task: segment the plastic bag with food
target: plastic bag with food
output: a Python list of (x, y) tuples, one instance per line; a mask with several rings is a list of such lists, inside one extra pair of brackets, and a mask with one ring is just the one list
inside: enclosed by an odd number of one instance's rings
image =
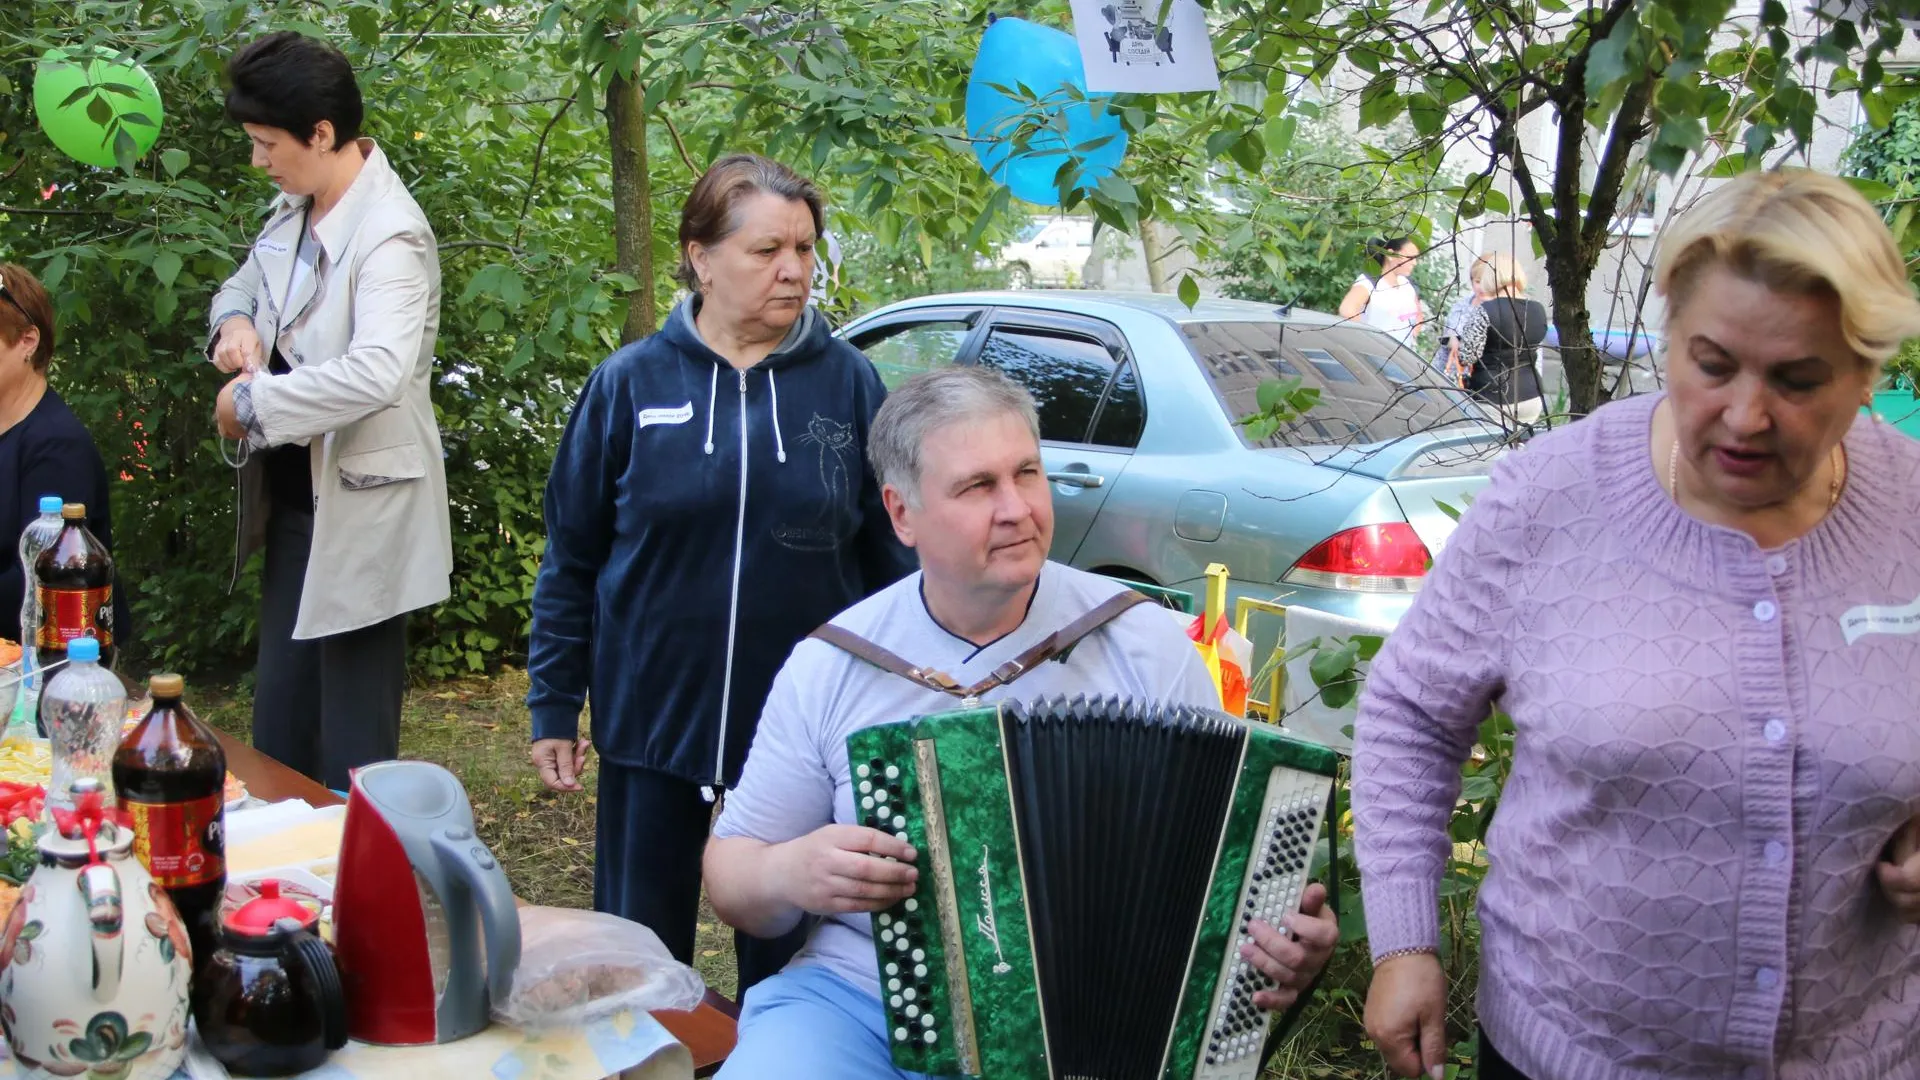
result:
[(675, 960), (659, 937), (644, 925), (601, 912), (547, 907), (520, 908), (522, 952), (508, 1000), (494, 1004), (493, 1015), (498, 1021), (524, 1028), (579, 1027), (624, 1011), (693, 1010), (705, 995), (705, 982), (694, 969)]

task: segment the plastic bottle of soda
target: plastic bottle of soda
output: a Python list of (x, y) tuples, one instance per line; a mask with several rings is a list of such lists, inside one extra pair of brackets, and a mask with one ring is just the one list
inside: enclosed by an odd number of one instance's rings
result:
[(225, 755), (213, 733), (183, 702), (184, 681), (178, 674), (155, 674), (149, 682), (153, 708), (121, 741), (113, 758), (112, 775), (120, 809), (130, 814), (135, 828), (135, 850), (159, 886), (166, 890), (186, 923), (192, 945), (195, 972), (211, 956), (218, 939), (218, 906), (225, 888), (224, 815)]
[(68, 502), (61, 507), (62, 527), (52, 544), (40, 553), (34, 567), (41, 616), (37, 640), (38, 658), (42, 671), (65, 659), (67, 643), (78, 637), (93, 637), (99, 641), (101, 665), (111, 668), (114, 657), (113, 595), (114, 565), (108, 551), (85, 526), (86, 505)]
[(35, 644), (41, 619), (36, 574), (36, 564), (39, 554), (54, 542), (62, 527), (62, 499), (56, 495), (42, 495), (38, 502), (39, 516), (23, 530), (18, 549), (23, 572), (23, 595), (19, 641), (22, 647), (21, 669), (22, 677), (15, 716), (19, 725), (30, 725), (37, 714), (37, 700), (46, 682), (37, 669)]

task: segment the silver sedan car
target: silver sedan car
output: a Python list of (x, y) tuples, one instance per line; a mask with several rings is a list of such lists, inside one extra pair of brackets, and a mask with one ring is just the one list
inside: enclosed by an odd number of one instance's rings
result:
[[(1208, 564), (1223, 563), (1230, 571), (1229, 594), (1313, 607), (1388, 627), (1399, 620), (1455, 525), (1446, 507), (1460, 508), (1484, 483), (1492, 460), (1508, 443), (1500, 423), (1457, 390), (1445, 388), (1419, 358), (1379, 331), (1327, 315), (1232, 300), (1203, 300), (1191, 309), (1169, 295), (1086, 291), (949, 293), (896, 303), (859, 318), (840, 332), (872, 360), (890, 386), (917, 372), (955, 363), (990, 365), (1027, 387), (1037, 403), (1056, 520), (1052, 557), (1082, 568), (1204, 596)], [(1255, 440), (1237, 420), (1255, 411), (1259, 384), (1290, 376), (1322, 391), (1318, 406), (1265, 439)], [(1270, 630), (1255, 634), (1256, 667), (1272, 646)]]

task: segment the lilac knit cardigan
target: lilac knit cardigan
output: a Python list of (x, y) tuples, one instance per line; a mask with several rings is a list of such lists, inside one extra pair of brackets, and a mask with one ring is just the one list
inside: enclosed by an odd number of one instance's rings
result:
[(1483, 935), (1478, 1015), (1499, 1051), (1534, 1080), (1776, 1077), (1787, 1080), (1920, 1080), (1920, 928), (1898, 922), (1871, 873), (1896, 829), (1920, 811), (1920, 443), (1863, 420), (1845, 438), (1851, 474), (1837, 508), (1809, 534), (1775, 551), (1686, 515), (1664, 494), (1649, 457), (1652, 396), (1613, 404), (1506, 457), (1464, 518), (1408, 614), (1374, 663), (1355, 725), (1354, 798), (1366, 914), (1374, 954), (1438, 943), (1437, 893), (1462, 766), (1492, 701), (1502, 701), (1518, 728), (1515, 761), (1488, 838), (1489, 871), (1477, 902)]

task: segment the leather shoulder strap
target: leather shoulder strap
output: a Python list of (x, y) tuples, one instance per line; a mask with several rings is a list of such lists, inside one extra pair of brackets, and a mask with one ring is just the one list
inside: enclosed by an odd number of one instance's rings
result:
[(892, 652), (863, 637), (836, 625), (829, 623), (816, 628), (808, 637), (821, 640), (840, 649), (873, 666), (932, 690), (957, 696), (964, 696), (964, 692), (957, 682), (943, 672), (919, 668)]
[(1082, 639), (1140, 603), (1152, 603), (1150, 597), (1130, 589), (1115, 595), (1044, 639), (1022, 654), (997, 668), (989, 676), (965, 690), (965, 696), (973, 697), (997, 687), (1010, 684), (1032, 668), (1064, 654)]
[(1082, 639), (1140, 603), (1151, 603), (1150, 598), (1134, 590), (1127, 590), (1114, 596), (1047, 637), (1019, 656), (999, 666), (983, 680), (969, 687), (962, 687), (947, 674), (936, 669), (918, 667), (872, 641), (830, 623), (815, 629), (809, 636), (834, 646), (873, 666), (932, 690), (962, 699), (972, 699), (992, 689), (1010, 684), (1034, 667), (1064, 654)]

